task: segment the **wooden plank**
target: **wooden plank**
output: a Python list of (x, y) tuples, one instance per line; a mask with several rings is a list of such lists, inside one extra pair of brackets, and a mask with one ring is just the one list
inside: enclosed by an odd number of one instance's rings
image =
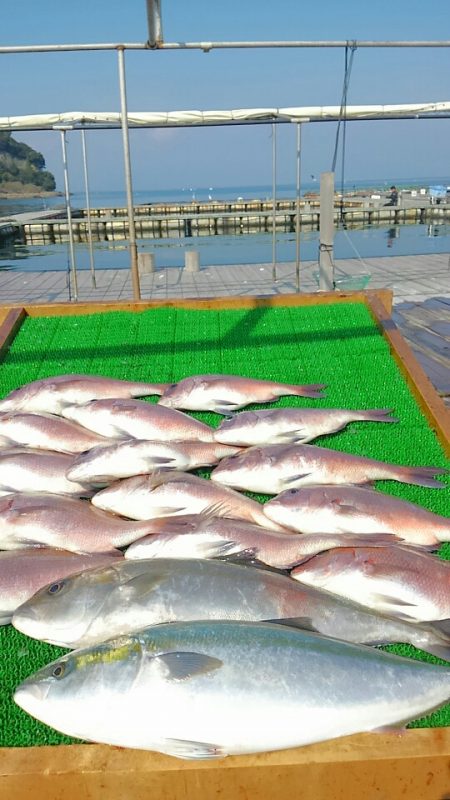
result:
[(223, 309), (265, 307), (276, 306), (317, 305), (344, 302), (366, 302), (366, 298), (377, 297), (389, 311), (392, 307), (392, 291), (387, 289), (377, 290), (329, 292), (320, 292), (309, 294), (285, 294), (277, 295), (217, 297), (198, 299), (163, 299), (159, 300), (86, 302), (31, 304), (24, 307), (29, 317), (42, 316), (64, 316), (81, 315), (111, 311), (143, 311), (151, 308), (168, 307), (174, 307), (188, 309)]
[(430, 423), (443, 447), (446, 454), (450, 456), (450, 416), (448, 411), (423, 370), (417, 361), (412, 351), (400, 333), (391, 316), (382, 303), (376, 297), (368, 298), (368, 306), (375, 321), (379, 326), (390, 345), (392, 354), (406, 379), (411, 391)]
[(2, 797), (24, 800), (118, 800), (201, 800), (218, 797), (222, 800), (237, 800), (241, 798), (256, 800), (290, 797), (306, 800), (361, 800), (365, 798), (388, 798), (394, 800), (407, 797), (428, 800), (442, 800), (449, 797), (450, 784), (448, 767), (450, 750), (450, 729), (430, 729), (386, 734), (363, 734), (294, 749), (208, 761), (183, 761), (156, 753), (95, 745), (81, 745), (46, 747), (28, 749), (14, 748), (0, 756), (0, 784), (3, 790)]
[(27, 316), (25, 309), (22, 307), (18, 307), (7, 312), (0, 325), (0, 359), (3, 358), (9, 346), (13, 340), (18, 330)]

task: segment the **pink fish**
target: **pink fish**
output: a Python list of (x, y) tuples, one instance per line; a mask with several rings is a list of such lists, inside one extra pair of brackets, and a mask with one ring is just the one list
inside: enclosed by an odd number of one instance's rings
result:
[(444, 619), (450, 624), (450, 563), (430, 554), (418, 551), (412, 548), (398, 546), (379, 548), (365, 546), (358, 548), (345, 548), (315, 555), (303, 564), (294, 568), (290, 575), (304, 584), (328, 591), (365, 606), (379, 613), (394, 616), (408, 622), (433, 622)]
[(243, 446), (295, 443), (306, 443), (319, 436), (342, 430), (347, 424), (357, 421), (386, 422), (399, 422), (395, 417), (390, 416), (390, 409), (373, 409), (363, 410), (311, 408), (271, 408), (242, 412), (222, 421), (213, 436), (216, 440), (223, 443)]
[[(209, 480), (187, 473), (175, 471), (152, 475), (143, 475), (118, 481), (94, 495), (91, 502), (96, 507), (134, 519), (149, 520), (154, 518), (178, 515), (206, 513), (221, 516), (242, 519), (273, 529), (275, 525), (264, 515), (261, 504), (244, 495), (213, 483)], [(277, 530), (283, 530), (278, 525)]]
[(109, 440), (73, 422), (51, 414), (22, 412), (0, 412), (0, 445), (8, 447), (23, 446), (72, 454), (83, 452), (98, 445), (107, 445)]
[(413, 545), (434, 546), (445, 541), (450, 541), (450, 519), (439, 515), (417, 505), (369, 488), (356, 486), (323, 485), (286, 490), (265, 504), (264, 511), (269, 520), (296, 531), (307, 533), (353, 533), (357, 534), (382, 532), (395, 534), (399, 538)]
[(446, 469), (434, 467), (410, 467), (391, 464), (368, 458), (313, 445), (297, 445), (274, 445), (266, 447), (252, 447), (242, 453), (224, 458), (211, 474), (211, 480), (235, 488), (268, 494), (276, 494), (290, 487), (294, 488), (319, 484), (357, 484), (386, 479), (415, 484), (428, 487), (445, 489), (445, 484), (438, 481), (432, 476), (448, 473)]
[(90, 502), (79, 499), (49, 494), (36, 493), (32, 494), (18, 493), (0, 498), (0, 548), (6, 550), (19, 550), (23, 548), (52, 547), (79, 553), (98, 553), (119, 554), (117, 548), (121, 548), (154, 531), (151, 523), (131, 521), (109, 514), (94, 507)]
[(325, 384), (295, 385), (231, 375), (218, 375), (213, 374), (188, 377), (173, 384), (165, 390), (158, 403), (167, 407), (191, 410), (209, 410), (225, 414), (243, 407), (251, 403), (263, 403), (273, 401), (284, 395), (293, 395), (303, 397), (320, 398)]
[(28, 383), (20, 388), (12, 391), (4, 400), (0, 401), (0, 411), (23, 410), (35, 412), (46, 412), (59, 414), (64, 406), (68, 404), (81, 404), (93, 399), (116, 398), (128, 398), (152, 395), (160, 395), (169, 384), (124, 381), (102, 376), (78, 374), (69, 374), (49, 377)]

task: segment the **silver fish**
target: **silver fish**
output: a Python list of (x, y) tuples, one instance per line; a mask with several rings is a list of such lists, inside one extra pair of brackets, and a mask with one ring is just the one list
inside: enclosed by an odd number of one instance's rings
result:
[(289, 535), (264, 529), (257, 525), (240, 520), (220, 517), (210, 517), (202, 515), (187, 515), (160, 519), (161, 527), (159, 533), (154, 533), (136, 541), (128, 547), (125, 555), (126, 559), (160, 558), (225, 558), (254, 561), (282, 570), (291, 569), (306, 558), (328, 549), (339, 547), (357, 547), (367, 543), (373, 546), (384, 546), (397, 541), (396, 537), (388, 534), (366, 536), (353, 534), (315, 534)]
[(78, 553), (118, 553), (117, 548), (124, 547), (137, 539), (149, 534), (152, 530), (152, 523), (134, 522), (111, 515), (94, 507), (87, 501), (57, 495), (36, 493), (32, 494), (9, 494), (0, 499), (0, 548), (6, 550), (14, 550), (44, 546), (60, 548)]
[(68, 479), (98, 484), (107, 484), (119, 479), (147, 473), (156, 470), (188, 470), (215, 464), (223, 457), (240, 451), (242, 448), (232, 447), (214, 442), (155, 442), (137, 439), (130, 439), (107, 446), (94, 447), (74, 460), (67, 474)]
[(149, 395), (160, 395), (169, 384), (125, 381), (106, 377), (84, 374), (67, 374), (40, 379), (27, 384), (13, 391), (4, 399), (0, 401), (0, 411), (23, 410), (34, 412), (44, 412), (60, 414), (64, 405), (85, 403), (93, 399), (112, 398), (124, 398), (139, 397)]
[(414, 545), (432, 546), (444, 541), (450, 541), (450, 519), (439, 515), (417, 505), (372, 489), (354, 486), (323, 485), (286, 490), (264, 505), (264, 512), (269, 519), (276, 523), (304, 533), (373, 533), (382, 532), (395, 534), (398, 538)]
[(380, 613), (386, 614), (411, 622), (446, 620), (450, 623), (450, 563), (438, 557), (409, 548), (400, 546), (379, 548), (372, 548), (368, 542), (364, 547), (333, 550), (315, 556), (293, 570), (292, 577), (308, 585), (323, 589), (368, 607)]
[(242, 494), (213, 483), (209, 480), (186, 473), (175, 471), (161, 474), (137, 476), (119, 481), (96, 493), (91, 501), (94, 506), (135, 519), (147, 520), (157, 517), (191, 514), (205, 513), (247, 520), (268, 528), (281, 530), (280, 526), (270, 522), (263, 512), (261, 504)]
[(30, 549), (0, 552), (0, 626), (11, 622), (14, 611), (23, 603), (32, 597), (34, 593), (46, 585), (87, 569), (110, 565), (121, 557), (102, 554), (92, 554), (80, 555), (60, 550), (48, 548), (35, 548)]
[(62, 415), (103, 436), (115, 439), (135, 438), (156, 441), (190, 441), (213, 442), (213, 429), (207, 425), (179, 411), (143, 401), (135, 400), (107, 399), (105, 400), (95, 400), (82, 405), (67, 406), (61, 411)]
[(242, 453), (225, 458), (211, 473), (211, 480), (236, 488), (269, 494), (276, 494), (290, 487), (294, 488), (319, 484), (354, 484), (365, 483), (380, 479), (388, 479), (435, 488), (445, 489), (445, 484), (435, 479), (434, 475), (446, 474), (448, 470), (436, 467), (410, 467), (391, 464), (368, 458), (313, 445), (294, 445), (296, 444), (249, 448)]
[(107, 445), (109, 440), (105, 438), (87, 430), (78, 424), (51, 414), (22, 412), (0, 412), (0, 444), (6, 447), (24, 446), (36, 449), (42, 449), (71, 454), (80, 453), (100, 445)]
[(194, 376), (185, 378), (169, 386), (160, 397), (158, 404), (173, 408), (180, 408), (190, 410), (210, 410), (219, 413), (228, 413), (243, 407), (251, 403), (261, 403), (273, 401), (284, 395), (292, 395), (304, 397), (318, 398), (322, 397), (321, 391), (325, 384), (295, 385), (232, 375), (208, 374)]
[(398, 422), (395, 417), (390, 416), (391, 409), (375, 409), (363, 410), (299, 408), (273, 408), (242, 412), (228, 419), (223, 420), (215, 432), (214, 437), (217, 441), (227, 444), (250, 446), (259, 445), (295, 443), (306, 443), (320, 436), (342, 430), (348, 424), (355, 421)]
[(92, 493), (91, 487), (66, 479), (66, 473), (73, 461), (73, 455), (43, 450), (25, 449), (16, 448), (9, 450), (0, 450), (0, 496), (6, 495), (17, 492), (43, 492), (80, 497), (89, 497)]
[(202, 619), (266, 620), (288, 620), (290, 624), (349, 641), (374, 644), (402, 641), (407, 642), (441, 655), (450, 656), (450, 638), (430, 625), (417, 626), (398, 620), (380, 616), (365, 608), (301, 584), (284, 575), (271, 571), (219, 561), (195, 559), (149, 559), (132, 561), (124, 561), (69, 577), (39, 591), (16, 611), (13, 617), (13, 625), (28, 636), (71, 648), (88, 645), (147, 626), (161, 623)]
[(15, 691), (14, 701), (32, 716), (71, 736), (119, 746), (155, 750), (183, 758), (198, 759), (282, 749), (393, 725), (421, 716), (446, 702), (450, 696), (450, 668), (426, 663), (268, 623), (201, 621), (157, 626), (61, 657), (23, 682)]

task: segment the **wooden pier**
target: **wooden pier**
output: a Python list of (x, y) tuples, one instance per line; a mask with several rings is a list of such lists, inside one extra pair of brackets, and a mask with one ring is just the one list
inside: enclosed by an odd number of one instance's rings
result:
[[(277, 200), (274, 214), (272, 201), (257, 201), (222, 203), (152, 205), (138, 206), (134, 209), (136, 234), (140, 238), (158, 239), (192, 237), (206, 235), (227, 235), (272, 232), (274, 221), (277, 231), (294, 233), (296, 229), (298, 216), (300, 229), (318, 230), (320, 225), (319, 200), (301, 201), (299, 211), (295, 200)], [(450, 203), (435, 205), (422, 201), (394, 206), (381, 205), (376, 202), (335, 204), (334, 220), (348, 228), (362, 227), (368, 225), (383, 225), (441, 223), (450, 220)], [(128, 238), (129, 228), (126, 208), (97, 208), (91, 210), (90, 221), (93, 240), (100, 241), (122, 240)], [(19, 221), (23, 241), (28, 244), (46, 244), (66, 241), (69, 235), (68, 220), (47, 215), (43, 217)], [(82, 209), (77, 211), (72, 223), (74, 241), (85, 242), (89, 239), (87, 211)]]

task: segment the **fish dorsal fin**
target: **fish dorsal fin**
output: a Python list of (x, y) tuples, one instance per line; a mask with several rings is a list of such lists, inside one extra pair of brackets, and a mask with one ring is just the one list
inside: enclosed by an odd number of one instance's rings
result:
[(263, 621), (275, 624), (282, 625), (316, 633), (319, 631), (314, 625), (311, 618), (307, 617), (294, 617), (292, 618), (277, 618), (265, 620)]
[(196, 652), (182, 651), (175, 651), (155, 656), (155, 660), (163, 667), (166, 679), (172, 681), (183, 681), (201, 675), (205, 675), (218, 669), (223, 666), (223, 661), (217, 658)]

